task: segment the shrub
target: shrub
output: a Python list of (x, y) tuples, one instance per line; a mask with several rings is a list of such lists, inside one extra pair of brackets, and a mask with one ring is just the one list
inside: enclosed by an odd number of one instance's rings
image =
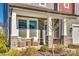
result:
[(44, 45), (40, 47), (39, 51), (46, 52), (48, 51), (48, 46)]
[(8, 56), (20, 56), (21, 54), (19, 50), (16, 50), (10, 49), (9, 52), (8, 52), (3, 55)]
[(64, 51), (64, 55), (67, 56), (76, 56), (76, 54), (77, 56), (76, 51), (70, 50), (66, 50), (68, 51)]
[(5, 56), (5, 53), (0, 53), (0, 56)]
[(20, 51), (16, 50), (14, 50), (10, 49), (8, 52), (4, 53), (0, 53), (0, 56), (20, 56), (21, 55)]
[(56, 53), (60, 53), (64, 52), (64, 46), (60, 44), (56, 44), (54, 47), (54, 52)]
[(8, 51), (6, 40), (5, 33), (0, 31), (0, 53), (3, 53)]
[(76, 49), (76, 56), (79, 56), (79, 49)]
[(36, 54), (37, 53), (37, 49), (35, 48), (30, 47), (26, 49), (26, 55), (31, 55), (29, 56)]
[(21, 57), (22, 56), (26, 56), (26, 49), (22, 49), (20, 52)]

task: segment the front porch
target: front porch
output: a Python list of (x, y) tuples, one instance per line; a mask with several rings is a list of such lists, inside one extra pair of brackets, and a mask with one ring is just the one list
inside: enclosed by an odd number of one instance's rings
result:
[(57, 40), (56, 44), (57, 43), (59, 42), (60, 44), (61, 42), (60, 38), (61, 40), (61, 36), (62, 22), (63, 18), (59, 15), (48, 13), (41, 12), (39, 11), (29, 10), (27, 9), (13, 8), (12, 16), (11, 23), (11, 42), (10, 46), (11, 48), (15, 48), (19, 47), (19, 48), (28, 46), (28, 45), (32, 46), (36, 46), (38, 48), (42, 45), (48, 45), (49, 48), (52, 48), (53, 44)]
[[(38, 46), (36, 47), (43, 45), (48, 45), (48, 40), (47, 36), (48, 38), (47, 31), (48, 30), (47, 27), (48, 23), (47, 25), (47, 19), (45, 18), (37, 18), (27, 17), (19, 15), (17, 15), (16, 23), (17, 27), (17, 30), (18, 34), (16, 38), (16, 41), (15, 41), (15, 37), (14, 36), (11, 37), (14, 37), (14, 38), (12, 38), (11, 42), (13, 43), (13, 40), (17, 43), (15, 44), (14, 42), (14, 45), (16, 45), (16, 47), (21, 47), (34, 46)], [(12, 45), (12, 47), (13, 47), (13, 46)]]
[[(13, 36), (11, 36), (15, 38), (11, 38), (12, 46), (12, 47), (16, 48), (17, 47), (21, 48), (24, 47), (29, 47), (29, 46), (38, 48), (39, 49), (41, 45), (49, 45), (47, 46), (52, 47), (53, 44), (61, 44), (62, 43), (61, 40), (61, 32), (60, 34), (61, 28), (61, 23), (58, 22), (62, 20), (56, 19), (52, 19), (48, 18), (50, 19), (44, 18), (35, 18), (29, 17), (18, 15), (17, 14), (16, 24), (17, 28), (16, 26), (17, 30), (17, 32), (18, 36), (17, 34), (16, 38)], [(51, 24), (50, 21), (49, 20), (51, 20)], [(53, 29), (54, 27), (54, 31)]]

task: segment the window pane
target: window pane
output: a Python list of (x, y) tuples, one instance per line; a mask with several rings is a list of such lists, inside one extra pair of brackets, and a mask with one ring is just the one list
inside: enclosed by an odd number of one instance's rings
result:
[(26, 34), (27, 30), (26, 32), (27, 24), (27, 20), (24, 20), (20, 19), (18, 25), (19, 23), (19, 37), (21, 37), (25, 38), (27, 36), (27, 32)]
[(30, 25), (29, 23), (30, 29), (36, 29), (37, 27), (37, 22), (35, 21), (30, 21)]
[(45, 25), (45, 35), (47, 35), (47, 25)]
[(30, 37), (36, 37), (37, 35), (37, 30), (35, 29), (30, 29)]
[(54, 3), (54, 11), (56, 11), (58, 10), (57, 7), (58, 9), (57, 5), (58, 7), (57, 3)]
[(46, 7), (46, 3), (39, 3), (39, 7), (40, 6)]
[(37, 26), (37, 21), (31, 20), (30, 19), (29, 27), (30, 33), (30, 37), (36, 37), (37, 35), (37, 28), (36, 30)]
[(40, 45), (44, 45), (43, 40), (44, 39), (40, 39)]
[(21, 37), (25, 38), (26, 36), (26, 29), (19, 29), (19, 37)]
[(19, 28), (26, 29), (27, 27), (27, 21), (25, 20), (19, 20)]
[(45, 5), (45, 3), (41, 3), (41, 5)]
[(65, 2), (64, 7), (69, 7), (69, 5), (70, 4), (66, 3)]

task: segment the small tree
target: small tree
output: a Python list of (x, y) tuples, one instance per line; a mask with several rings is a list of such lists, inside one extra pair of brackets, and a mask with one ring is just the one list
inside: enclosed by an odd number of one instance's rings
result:
[(7, 51), (7, 47), (5, 34), (2, 30), (1, 28), (0, 33), (0, 53), (3, 53)]

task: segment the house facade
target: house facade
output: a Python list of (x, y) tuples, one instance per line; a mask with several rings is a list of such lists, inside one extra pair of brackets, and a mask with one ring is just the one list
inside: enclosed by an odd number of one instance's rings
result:
[(8, 44), (10, 48), (14, 49), (18, 48), (16, 49), (20, 49), (25, 48), (29, 46), (38, 48), (43, 45), (48, 45), (49, 48), (52, 48), (53, 44), (65, 44), (63, 45), (68, 46), (70, 44), (74, 44), (79, 43), (78, 39), (79, 38), (75, 36), (74, 33), (77, 34), (79, 33), (75, 32), (76, 31), (74, 30), (79, 28), (75, 28), (79, 25), (79, 17), (76, 13), (74, 9), (76, 5), (69, 3), (32, 3), (22, 4), (12, 3), (14, 4), (9, 4), (9, 8), (8, 19), (9, 22), (7, 22), (8, 24), (9, 25), (5, 27), (8, 27), (9, 31), (6, 31), (9, 33), (8, 40), (9, 38), (8, 43), (10, 44)]

